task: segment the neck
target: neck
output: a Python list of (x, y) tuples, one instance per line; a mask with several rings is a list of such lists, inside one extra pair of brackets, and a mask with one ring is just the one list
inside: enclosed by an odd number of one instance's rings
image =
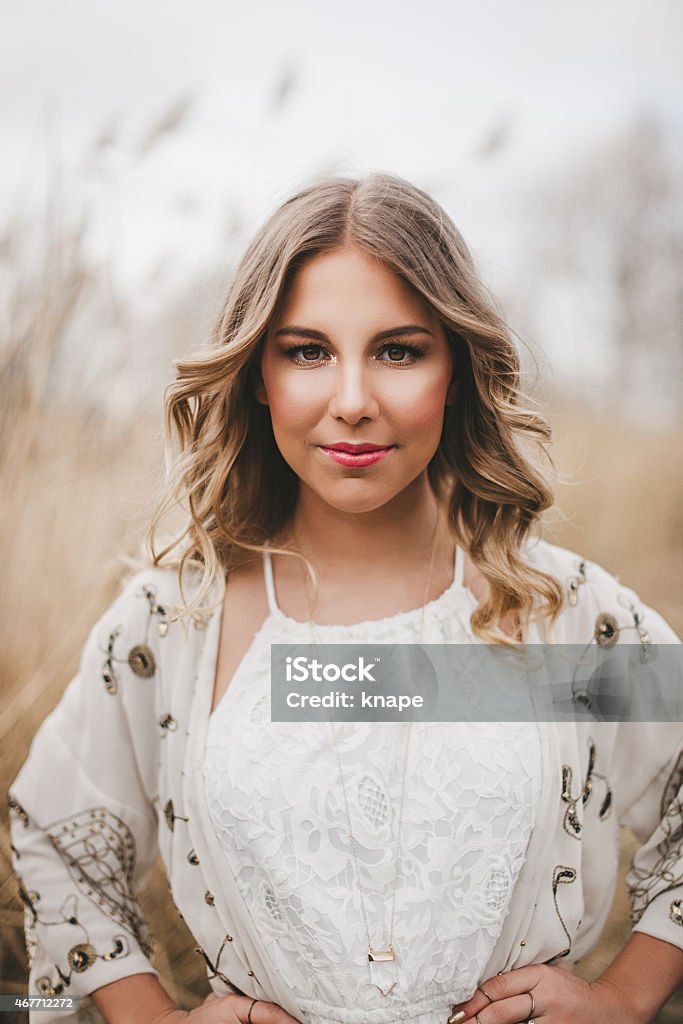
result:
[(444, 534), (445, 518), (429, 485), (427, 478), (425, 473), (385, 506), (368, 512), (355, 513), (337, 509), (322, 501), (314, 492), (302, 485), (297, 506), (288, 535), (312, 557), (323, 573), (341, 571), (346, 575), (394, 565), (399, 555), (404, 565), (413, 561), (421, 564), (431, 549), (437, 517), (441, 519), (438, 532)]

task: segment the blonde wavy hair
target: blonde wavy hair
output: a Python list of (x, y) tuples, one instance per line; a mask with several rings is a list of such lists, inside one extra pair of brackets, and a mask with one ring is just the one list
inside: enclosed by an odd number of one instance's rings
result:
[[(153, 564), (177, 567), (187, 614), (200, 618), (205, 598), (218, 582), (222, 599), (226, 574), (277, 535), (290, 521), (297, 502), (298, 478), (277, 449), (268, 408), (256, 401), (253, 388), (262, 342), (291, 276), (309, 258), (350, 243), (379, 259), (409, 283), (439, 317), (452, 349), (457, 385), (454, 404), (446, 407), (440, 446), (428, 466), (429, 482), (439, 502), (446, 505), (450, 530), (489, 583), (489, 595), (472, 614), (471, 627), (483, 642), (512, 644), (498, 624), (512, 612), (522, 627), (538, 616), (553, 622), (562, 608), (562, 589), (557, 579), (527, 564), (521, 550), (526, 536), (553, 499), (549, 484), (521, 450), (530, 439), (544, 452), (551, 433), (545, 419), (521, 401), (519, 356), (511, 334), (479, 278), (464, 240), (443, 209), (427, 194), (398, 177), (378, 173), (361, 179), (331, 178), (309, 185), (282, 204), (262, 227), (247, 250), (233, 278), (208, 350), (176, 363), (177, 379), (167, 388), (165, 421), (170, 479), (150, 526), (148, 544)], [(161, 520), (179, 503), (186, 513), (184, 529), (158, 547), (157, 537)], [(184, 571), (190, 567), (199, 575), (189, 602), (182, 589)]]

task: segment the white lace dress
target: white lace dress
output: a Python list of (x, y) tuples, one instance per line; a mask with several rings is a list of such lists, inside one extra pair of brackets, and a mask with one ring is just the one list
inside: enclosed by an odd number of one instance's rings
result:
[[(337, 761), (329, 723), (282, 724), (270, 722), (270, 644), (311, 641), (310, 627), (283, 614), (276, 603), (270, 555), (264, 554), (264, 567), (269, 613), (210, 720), (203, 769), (209, 809), (216, 834), (273, 964), (285, 979), (309, 1024), (387, 1024), (399, 1020), (422, 1024), (445, 1024), (452, 1004), (470, 996), (480, 979), (499, 935), (532, 830), (540, 785), (540, 747), (535, 723), (413, 723), (410, 740), (392, 943), (397, 957), (391, 964), (371, 965)], [(377, 949), (388, 946), (406, 724), (402, 723), (339, 723), (336, 727), (372, 943)], [(456, 549), (453, 583), (436, 599), (418, 609), (352, 625), (315, 625), (318, 642), (393, 643), (476, 643), (468, 623), (476, 601), (462, 583), (463, 554)]]

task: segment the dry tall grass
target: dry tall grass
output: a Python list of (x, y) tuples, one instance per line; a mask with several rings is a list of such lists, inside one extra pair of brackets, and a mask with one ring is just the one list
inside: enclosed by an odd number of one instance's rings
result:
[[(131, 420), (119, 421), (105, 411), (93, 412), (49, 400), (44, 369), (70, 315), (68, 302), (59, 321), (48, 327), (37, 316), (0, 376), (2, 447), (0, 451), (0, 527), (4, 541), (3, 587), (0, 593), (0, 615), (6, 634), (0, 661), (3, 700), (0, 709), (0, 782), (5, 790), (24, 758), (34, 731), (56, 702), (76, 667), (87, 629), (115, 595), (118, 556), (141, 539), (161, 460), (158, 419), (141, 414)], [(683, 427), (649, 431), (570, 405), (555, 414), (559, 469), (573, 473), (580, 485), (558, 484), (559, 503), (566, 520), (554, 526), (549, 537), (603, 563), (660, 610), (680, 632), (683, 628), (683, 605), (679, 591), (683, 546), (679, 518), (683, 484), (676, 470), (682, 463)], [(162, 867), (157, 864), (140, 898), (161, 945), (157, 963), (171, 995), (187, 1008), (198, 1004), (209, 989), (201, 959), (192, 953), (195, 944), (172, 908)], [(9, 861), (9, 848), (5, 816), (0, 833), (0, 917), (3, 935), (0, 981), (4, 992), (22, 992), (25, 981), (25, 954), (22, 929), (23, 918)], [(595, 973), (627, 935), (624, 899), (620, 897), (602, 945), (582, 969)], [(683, 1000), (673, 1000), (658, 1020), (680, 1022)]]

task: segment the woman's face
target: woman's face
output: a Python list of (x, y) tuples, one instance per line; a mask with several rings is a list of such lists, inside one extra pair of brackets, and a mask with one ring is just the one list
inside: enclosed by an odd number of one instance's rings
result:
[(411, 286), (383, 264), (351, 245), (312, 257), (295, 274), (264, 340), (257, 398), (270, 409), (275, 440), (284, 459), (306, 487), (326, 503), (346, 512), (369, 512), (387, 504), (424, 473), (439, 444), (453, 366), (450, 347), (440, 321)]

